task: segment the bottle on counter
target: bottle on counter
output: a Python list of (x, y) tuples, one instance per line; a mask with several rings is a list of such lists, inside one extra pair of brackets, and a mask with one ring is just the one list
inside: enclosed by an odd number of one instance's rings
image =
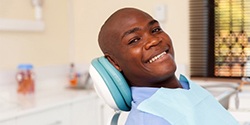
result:
[(19, 65), (18, 66), (18, 70), (16, 76), (16, 77), (18, 84), (17, 92), (21, 94), (27, 94), (34, 93), (35, 89), (35, 82), (33, 69), (33, 65), (31, 64), (21, 64)]
[(74, 63), (71, 63), (70, 66), (69, 78), (70, 86), (72, 87), (76, 87), (78, 82), (78, 75), (76, 71)]

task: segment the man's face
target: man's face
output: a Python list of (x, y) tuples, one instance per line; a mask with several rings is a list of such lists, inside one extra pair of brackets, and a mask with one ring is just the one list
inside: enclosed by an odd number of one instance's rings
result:
[(161, 29), (158, 22), (148, 15), (142, 12), (138, 12), (132, 14), (127, 17), (121, 17), (119, 21), (119, 27), (116, 26), (117, 28), (116, 32), (118, 36), (117, 52), (114, 52), (115, 59), (123, 73), (132, 86), (152, 86), (150, 87), (156, 86), (156, 87), (165, 82), (171, 77), (173, 77), (176, 67), (174, 60), (174, 52), (171, 40), (169, 36)]

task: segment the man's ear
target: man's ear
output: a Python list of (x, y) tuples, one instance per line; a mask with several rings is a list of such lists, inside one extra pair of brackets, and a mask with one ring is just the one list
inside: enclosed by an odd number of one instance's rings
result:
[(108, 60), (117, 70), (121, 72), (122, 70), (117, 62), (113, 59), (112, 58), (110, 55), (105, 55), (105, 56)]

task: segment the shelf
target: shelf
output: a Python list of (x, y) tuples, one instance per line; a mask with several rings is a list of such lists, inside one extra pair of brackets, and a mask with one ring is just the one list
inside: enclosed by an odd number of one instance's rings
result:
[(39, 21), (25, 20), (8, 19), (0, 18), (0, 31), (43, 31), (45, 29), (45, 25), (43, 21)]

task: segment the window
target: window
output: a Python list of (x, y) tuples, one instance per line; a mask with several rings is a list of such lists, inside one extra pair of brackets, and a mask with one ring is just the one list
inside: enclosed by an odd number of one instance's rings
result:
[(250, 77), (250, 15), (250, 0), (198, 0), (190, 0), (190, 26), (191, 66), (191, 76), (208, 77), (239, 77), (246, 76)]

